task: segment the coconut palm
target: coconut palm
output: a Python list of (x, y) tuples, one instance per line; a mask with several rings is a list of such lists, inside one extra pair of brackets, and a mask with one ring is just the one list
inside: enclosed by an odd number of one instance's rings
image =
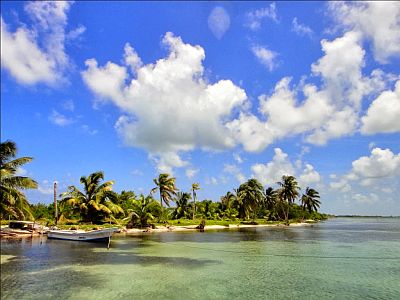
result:
[(31, 212), (29, 203), (25, 195), (21, 190), (38, 188), (37, 182), (28, 177), (18, 175), (18, 171), (21, 166), (32, 161), (33, 157), (24, 157), (16, 158), (17, 150), (16, 144), (12, 141), (9, 140), (0, 144), (0, 195), (1, 199), (0, 206), (0, 214), (1, 218), (8, 216), (11, 216), (18, 219), (32, 219), (33, 217)]
[(191, 187), (191, 189), (193, 197), (193, 213), (192, 218), (194, 221), (196, 210), (196, 198), (197, 196), (196, 191), (200, 189), (199, 184), (200, 183), (193, 183)]
[(314, 211), (318, 211), (318, 209), (321, 203), (318, 199), (320, 198), (319, 193), (315, 190), (311, 188), (307, 187), (305, 192), (306, 193), (302, 195), (301, 202), (303, 210), (307, 210), (310, 213)]
[(156, 191), (157, 189), (159, 190), (161, 207), (163, 207), (163, 201), (169, 208), (169, 202), (174, 198), (172, 197), (176, 195), (178, 189), (177, 189), (175, 185), (175, 180), (177, 180), (173, 177), (170, 177), (170, 175), (165, 173), (161, 173), (158, 178), (153, 179), (153, 180), (156, 185), (156, 187), (152, 189), (152, 193)]
[(285, 219), (285, 223), (289, 226), (289, 222), (288, 219), (290, 206), (294, 203), (295, 199), (299, 196), (299, 192), (300, 188), (294, 176), (291, 176), (283, 175), (281, 181), (276, 183), (281, 187), (278, 191), (278, 196), (281, 203), (283, 207), (283, 211)]
[(114, 196), (112, 189), (113, 181), (100, 182), (105, 178), (103, 172), (99, 171), (89, 175), (88, 177), (84, 176), (80, 177), (80, 182), (83, 186), (83, 191), (80, 191), (76, 186), (69, 186), (68, 191), (61, 194), (62, 199), (61, 203), (72, 207), (79, 212), (84, 222), (88, 222), (97, 223), (102, 221), (106, 217), (113, 218), (113, 214), (123, 214), (124, 212), (121, 207), (113, 202)]
[(254, 212), (263, 199), (263, 188), (262, 184), (255, 179), (249, 179), (248, 181), (240, 185), (237, 194), (238, 202), (240, 203), (239, 212), (239, 218), (249, 218), (250, 213)]
[(130, 220), (131, 225), (139, 225), (143, 227), (147, 226), (149, 221), (153, 220), (160, 215), (161, 211), (161, 207), (159, 203), (152, 198), (151, 194), (145, 197), (142, 193), (137, 200), (132, 200), (132, 208), (128, 209), (128, 217), (123, 220)]
[(269, 187), (265, 190), (264, 197), (264, 201), (265, 207), (267, 210), (271, 210), (275, 207), (277, 200), (277, 191), (272, 188), (273, 187)]
[(172, 218), (174, 219), (178, 219), (187, 217), (190, 213), (189, 212), (189, 202), (191, 198), (191, 197), (190, 193), (186, 193), (178, 192), (177, 195), (175, 202), (176, 203), (176, 207), (173, 212), (172, 214)]
[(234, 206), (235, 202), (237, 199), (236, 195), (230, 191), (228, 191), (225, 195), (221, 197), (221, 201), (223, 209), (227, 209), (235, 207)]

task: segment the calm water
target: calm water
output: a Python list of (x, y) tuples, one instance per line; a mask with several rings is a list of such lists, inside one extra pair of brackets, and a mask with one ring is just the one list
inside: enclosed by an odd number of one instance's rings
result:
[(1, 269), (1, 299), (8, 299), (295, 299), (400, 299), (400, 219), (370, 219), (339, 218), (307, 227), (240, 229), (199, 233), (180, 233), (176, 232), (145, 234), (141, 236), (113, 236), (111, 249), (107, 250), (103, 245), (42, 239), (37, 238), (15, 241), (1, 241), (2, 260)]

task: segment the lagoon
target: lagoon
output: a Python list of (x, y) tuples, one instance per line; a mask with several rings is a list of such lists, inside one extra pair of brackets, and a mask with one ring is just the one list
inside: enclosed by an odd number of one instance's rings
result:
[(109, 251), (105, 245), (54, 240), (39, 238), (1, 241), (1, 299), (217, 299), (400, 299), (400, 218), (336, 218), (315, 224), (301, 227), (266, 227), (219, 230), (202, 232), (179, 232), (145, 233), (141, 235), (114, 235)]

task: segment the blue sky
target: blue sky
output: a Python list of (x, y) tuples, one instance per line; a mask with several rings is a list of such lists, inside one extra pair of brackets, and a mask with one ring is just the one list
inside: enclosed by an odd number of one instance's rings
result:
[(34, 156), (34, 161), (19, 171), (39, 181), (39, 190), (26, 193), (32, 203), (52, 201), (52, 183), (58, 180), (60, 193), (70, 185), (78, 185), (80, 176), (103, 170), (107, 180), (115, 180), (114, 190), (130, 190), (147, 194), (153, 186), (152, 180), (162, 171), (175, 175), (180, 190), (188, 191), (193, 181), (200, 184), (199, 198), (216, 200), (248, 178), (256, 177), (266, 186), (274, 186), (282, 175), (295, 175), (303, 189), (309, 186), (321, 191), (322, 211), (337, 214), (400, 215), (400, 23), (400, 5), (395, 2), (79, 2), (20, 2), (2, 1), (1, 9), (1, 140), (13, 139), (19, 147), (19, 156)]

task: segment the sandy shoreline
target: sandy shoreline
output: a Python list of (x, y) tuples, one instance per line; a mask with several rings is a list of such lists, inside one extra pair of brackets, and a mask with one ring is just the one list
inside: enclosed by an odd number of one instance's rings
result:
[[(119, 235), (138, 235), (155, 233), (164, 232), (192, 232), (201, 231), (198, 229), (196, 229), (197, 225), (189, 225), (185, 226), (158, 226), (154, 229), (141, 229), (137, 228), (129, 229), (120, 229), (122, 230), (115, 234)], [(291, 223), (289, 227), (282, 224), (261, 224), (255, 225), (237, 224), (229, 224), (228, 226), (218, 225), (206, 225), (203, 231), (216, 230), (229, 229), (252, 228), (273, 227), (277, 227), (286, 228), (304, 226), (311, 225), (316, 222), (304, 222), (300, 223)], [(37, 232), (20, 234), (14, 233), (9, 234), (4, 231), (2, 231), (0, 235), (2, 239), (5, 238), (28, 238), (40, 236), (41, 233)]]

